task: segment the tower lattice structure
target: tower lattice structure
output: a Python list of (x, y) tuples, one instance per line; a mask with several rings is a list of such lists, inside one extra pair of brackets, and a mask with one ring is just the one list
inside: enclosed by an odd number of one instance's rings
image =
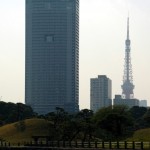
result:
[(131, 61), (130, 52), (131, 50), (130, 45), (131, 43), (129, 37), (129, 16), (127, 19), (127, 38), (125, 42), (125, 58), (124, 71), (123, 80), (123, 84), (121, 85), (122, 91), (122, 98), (126, 99), (130, 99), (134, 98), (134, 94), (133, 91), (134, 87), (133, 83), (132, 68)]

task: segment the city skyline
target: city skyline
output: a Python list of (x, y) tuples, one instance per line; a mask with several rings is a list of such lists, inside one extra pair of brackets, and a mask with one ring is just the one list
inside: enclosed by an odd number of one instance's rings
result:
[[(123, 75), (124, 55), (124, 41), (126, 37), (126, 21), (129, 10), (130, 22), (130, 27), (131, 53), (133, 73), (133, 81), (135, 86), (134, 93), (135, 98), (148, 100), (148, 105), (150, 105), (150, 96), (149, 92), (150, 78), (149, 80), (150, 72), (148, 64), (150, 64), (150, 15), (150, 1), (148, 0), (125, 0), (80, 0), (80, 40), (79, 59), (80, 57), (79, 66), (80, 70), (79, 71), (80, 76), (79, 81), (80, 82), (79, 91), (80, 96), (79, 101), (80, 109), (86, 108), (90, 108), (90, 78), (95, 78), (97, 74), (101, 75), (106, 74), (112, 81), (112, 97), (113, 99), (115, 94), (121, 94), (121, 88)], [(1, 42), (0, 47), (0, 66), (1, 70), (0, 85), (0, 95), (3, 101), (18, 102), (24, 102), (25, 63), (25, 0), (13, 0), (15, 1), (8, 0), (2, 1), (0, 0), (0, 15), (1, 19), (0, 30), (0, 38)]]

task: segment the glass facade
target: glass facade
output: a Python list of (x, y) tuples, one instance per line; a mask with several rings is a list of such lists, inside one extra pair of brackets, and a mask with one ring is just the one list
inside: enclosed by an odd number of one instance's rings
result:
[(78, 72), (79, 54), (79, 0), (26, 0), (26, 56), (25, 95), (25, 103), (33, 108), (34, 111), (40, 114), (45, 114), (49, 112), (55, 111), (55, 108), (58, 107), (64, 108), (67, 112), (76, 112), (79, 108), (78, 104), (79, 86)]

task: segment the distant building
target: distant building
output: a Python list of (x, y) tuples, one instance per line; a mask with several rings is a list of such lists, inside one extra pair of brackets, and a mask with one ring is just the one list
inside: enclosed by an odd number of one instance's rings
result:
[(123, 99), (121, 95), (115, 95), (115, 98), (113, 100), (113, 105), (126, 105), (130, 108), (134, 106), (139, 106), (139, 100), (137, 99)]
[(64, 108), (68, 112), (74, 113), (78, 111), (79, 109), (78, 101), (79, 97), (79, 0), (26, 0), (26, 52), (25, 87), (25, 103), (33, 108), (34, 111), (40, 114), (44, 114), (55, 111), (55, 108), (58, 107)]
[(147, 107), (147, 100), (140, 100), (139, 105), (141, 107)]
[(90, 83), (90, 109), (94, 111), (95, 112), (99, 109), (105, 107), (111, 106), (112, 104), (112, 83), (110, 79), (105, 75), (99, 75), (98, 78), (91, 78)]

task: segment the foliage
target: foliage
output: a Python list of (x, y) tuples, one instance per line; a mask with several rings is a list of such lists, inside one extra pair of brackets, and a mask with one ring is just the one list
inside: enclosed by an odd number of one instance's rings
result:
[[(150, 127), (150, 109), (145, 108), (136, 106), (130, 109), (123, 105), (119, 106), (116, 106), (103, 108), (99, 110), (95, 113), (91, 110), (87, 109), (83, 109), (75, 114), (69, 114), (62, 108), (57, 107), (55, 112), (51, 112), (45, 115), (40, 115), (36, 117), (41, 118), (39, 119), (45, 120), (45, 124), (41, 125), (41, 129), (38, 128), (40, 134), (49, 136), (51, 140), (65, 140), (69, 141), (78, 140), (86, 141), (91, 140), (116, 140), (124, 139), (130, 136), (135, 130), (143, 128)], [(29, 126), (24, 119), (33, 117), (34, 113), (30, 107), (20, 103), (15, 104), (11, 103), (0, 102), (0, 121), (1, 125), (10, 123), (15, 122), (14, 127), (15, 132), (25, 134), (29, 131)], [(40, 120), (37, 125), (39, 128)], [(32, 134), (28, 135), (33, 137), (33, 131)], [(42, 131), (45, 127), (44, 132)], [(38, 131), (37, 134), (38, 136)]]
[(147, 111), (143, 116), (144, 121), (146, 121), (146, 124), (149, 128), (150, 126), (150, 109), (147, 110)]
[(133, 125), (134, 130), (140, 129), (146, 127), (147, 125), (146, 124), (146, 120), (143, 118), (144, 116), (147, 112), (147, 108), (145, 107), (133, 106), (135, 107), (133, 107), (128, 111), (130, 112), (132, 117), (133, 117), (134, 121), (134, 127)]
[(98, 129), (99, 127), (102, 131), (103, 129), (103, 135), (101, 135), (99, 136), (106, 140), (111, 139), (117, 139), (122, 137), (127, 136), (127, 131), (129, 131), (129, 128), (133, 125), (133, 121), (131, 116), (129, 112), (127, 107), (125, 106), (114, 106), (113, 108), (111, 107), (103, 108), (101, 109), (95, 114), (94, 119), (96, 123)]
[(81, 131), (83, 135), (82, 139), (83, 141), (87, 140), (91, 140), (93, 136), (93, 134), (95, 130), (95, 126), (93, 120), (92, 121), (93, 116), (93, 112), (92, 110), (84, 109), (82, 110), (77, 114), (75, 118), (77, 121), (77, 122), (80, 126), (80, 133)]
[(94, 124), (90, 121), (92, 121), (93, 113), (93, 111), (86, 109), (82, 110), (76, 114), (73, 115), (69, 114), (62, 109), (57, 107), (56, 110), (56, 112), (50, 113), (46, 115), (47, 120), (51, 122), (49, 125), (49, 131), (50, 137), (54, 140), (69, 140), (71, 141), (79, 137), (83, 140), (91, 139), (92, 137), (92, 133), (94, 129)]
[(133, 118), (136, 120), (140, 119), (147, 111), (147, 109), (148, 108), (144, 107), (135, 106), (133, 107), (129, 110)]
[[(45, 120), (46, 119), (42, 119), (32, 118), (34, 119), (29, 119), (25, 120), (26, 129), (22, 132), (19, 131), (15, 126), (16, 123), (18, 123), (18, 122), (6, 125), (0, 127), (0, 135), (1, 139), (11, 142), (11, 144), (19, 143), (17, 142), (23, 143), (24, 141), (29, 142), (33, 139), (31, 137), (35, 135), (40, 135), (38, 136), (46, 135), (44, 136), (48, 135), (48, 127), (50, 122)], [(149, 141), (150, 137), (150, 128), (146, 128), (148, 129), (143, 129), (135, 131), (133, 135), (129, 138), (123, 140), (134, 141)], [(100, 134), (106, 134), (107, 137), (111, 137), (111, 134), (107, 132), (100, 128), (96, 128), (97, 135)], [(70, 132), (69, 129), (68, 127), (68, 132)], [(99, 140), (98, 137), (97, 139)], [(107, 139), (102, 139), (105, 140)]]
[(68, 113), (64, 111), (64, 109), (57, 107), (56, 110), (56, 112), (53, 112), (49, 113), (45, 116), (46, 120), (50, 121), (49, 126), (49, 137), (50, 135), (51, 139), (56, 140), (61, 140), (64, 135), (64, 133), (63, 133), (65, 130), (65, 125), (67, 125), (68, 119)]
[(0, 125), (3, 125), (8, 123), (12, 123), (17, 121), (27, 119), (25, 118), (30, 118), (34, 115), (33, 111), (31, 107), (21, 103), (13, 104), (15, 103), (9, 103), (11, 102), (7, 103), (2, 101), (0, 101), (0, 123), (1, 123)]

